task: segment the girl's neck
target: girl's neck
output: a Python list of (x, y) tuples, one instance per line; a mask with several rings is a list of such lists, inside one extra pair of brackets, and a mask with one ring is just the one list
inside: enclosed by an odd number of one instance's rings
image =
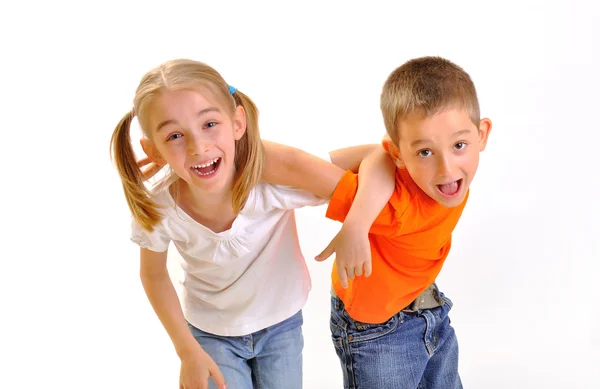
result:
[(212, 193), (207, 193), (190, 186), (183, 180), (179, 180), (175, 183), (177, 196), (175, 200), (179, 207), (184, 210), (187, 214), (199, 223), (212, 230), (216, 233), (230, 229), (237, 215), (233, 211), (232, 200), (233, 198), (232, 189), (227, 187), (223, 188), (220, 192)]

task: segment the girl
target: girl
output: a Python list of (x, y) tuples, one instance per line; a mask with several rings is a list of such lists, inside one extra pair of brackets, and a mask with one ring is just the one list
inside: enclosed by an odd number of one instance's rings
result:
[[(180, 389), (226, 388), (225, 381), (232, 389), (261, 388), (302, 388), (302, 310), (310, 289), (310, 278), (298, 243), (293, 208), (323, 204), (329, 193), (311, 193), (261, 181), (264, 164), (267, 172), (273, 156), (281, 152), (280, 145), (265, 142), (264, 148), (259, 135), (257, 108), (247, 96), (226, 83), (219, 73), (205, 64), (189, 60), (173, 60), (153, 69), (143, 77), (137, 89), (132, 110), (121, 119), (112, 136), (111, 147), (133, 218), (131, 240), (140, 246), (140, 275), (145, 292), (157, 315), (170, 337), (181, 360)], [(152, 189), (146, 188), (143, 174), (137, 164), (128, 130), (135, 115), (143, 131), (142, 147), (149, 159), (159, 166), (169, 166), (171, 172)], [(172, 240), (181, 255), (184, 277), (181, 307), (166, 268), (168, 246)], [(368, 148), (352, 149), (340, 154), (341, 167), (355, 169), (367, 152)], [(369, 227), (381, 208), (376, 205), (357, 210), (365, 215), (354, 218)], [(324, 169), (323, 174), (342, 174), (343, 170)], [(315, 167), (330, 164), (315, 157)], [(364, 242), (368, 236), (365, 232), (360, 238)], [(376, 204), (385, 204), (387, 197)]]

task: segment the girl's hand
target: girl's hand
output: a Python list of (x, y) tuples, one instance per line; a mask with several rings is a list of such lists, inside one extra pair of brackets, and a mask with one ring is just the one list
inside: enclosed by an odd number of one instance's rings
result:
[(371, 248), (368, 233), (368, 228), (361, 228), (350, 223), (345, 223), (339, 232), (330, 243), (315, 259), (322, 262), (335, 253), (336, 255), (335, 263), (340, 283), (344, 289), (348, 287), (348, 280), (352, 280), (357, 276), (362, 276), (369, 277), (372, 271), (371, 254)]
[(212, 377), (219, 389), (226, 389), (226, 386), (224, 378), (215, 362), (212, 359), (204, 350), (202, 350), (188, 358), (182, 358), (179, 389), (207, 389), (209, 377)]

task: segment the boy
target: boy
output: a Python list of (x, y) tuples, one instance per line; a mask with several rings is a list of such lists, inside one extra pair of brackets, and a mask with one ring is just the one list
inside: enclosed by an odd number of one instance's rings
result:
[[(462, 387), (458, 371), (458, 343), (448, 317), (452, 302), (439, 291), (434, 283), (450, 250), (452, 233), (467, 201), (470, 184), (477, 170), (480, 152), (484, 150), (491, 127), (490, 119), (480, 119), (476, 90), (468, 74), (462, 68), (440, 57), (425, 57), (411, 60), (396, 69), (387, 79), (381, 95), (381, 107), (388, 138), (383, 141), (384, 148), (396, 165), (394, 191), (372, 226), (369, 234), (372, 260), (354, 257), (347, 249), (358, 245), (349, 238), (361, 236), (359, 232), (343, 230), (317, 259), (322, 261), (336, 251), (337, 256), (332, 277), (331, 329), (334, 345), (342, 366), (345, 388), (372, 389), (396, 389), (407, 388), (450, 389)], [(280, 161), (281, 169), (268, 179), (276, 183), (300, 187), (331, 199), (327, 211), (327, 218), (344, 222), (351, 211), (353, 200), (361, 194), (357, 175), (295, 149), (282, 148), (282, 152), (266, 156)], [(373, 268), (370, 277), (361, 277), (363, 266)], [(313, 180), (304, 180), (308, 171), (319, 172)], [(337, 166), (345, 166), (336, 159), (336, 152), (331, 152), (331, 159)], [(369, 177), (360, 176), (361, 186), (368, 185)], [(371, 207), (380, 206), (378, 197)], [(380, 159), (384, 171), (384, 161)]]

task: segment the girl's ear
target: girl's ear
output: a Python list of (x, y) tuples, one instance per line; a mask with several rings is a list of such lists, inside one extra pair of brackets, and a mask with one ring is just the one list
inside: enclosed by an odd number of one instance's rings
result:
[(244, 108), (241, 106), (237, 106), (234, 113), (233, 124), (235, 141), (241, 139), (246, 131), (246, 116)]
[(156, 148), (150, 140), (146, 138), (142, 138), (140, 141), (141, 146), (144, 152), (148, 157), (153, 162), (161, 167), (166, 165), (166, 161), (162, 157)]

